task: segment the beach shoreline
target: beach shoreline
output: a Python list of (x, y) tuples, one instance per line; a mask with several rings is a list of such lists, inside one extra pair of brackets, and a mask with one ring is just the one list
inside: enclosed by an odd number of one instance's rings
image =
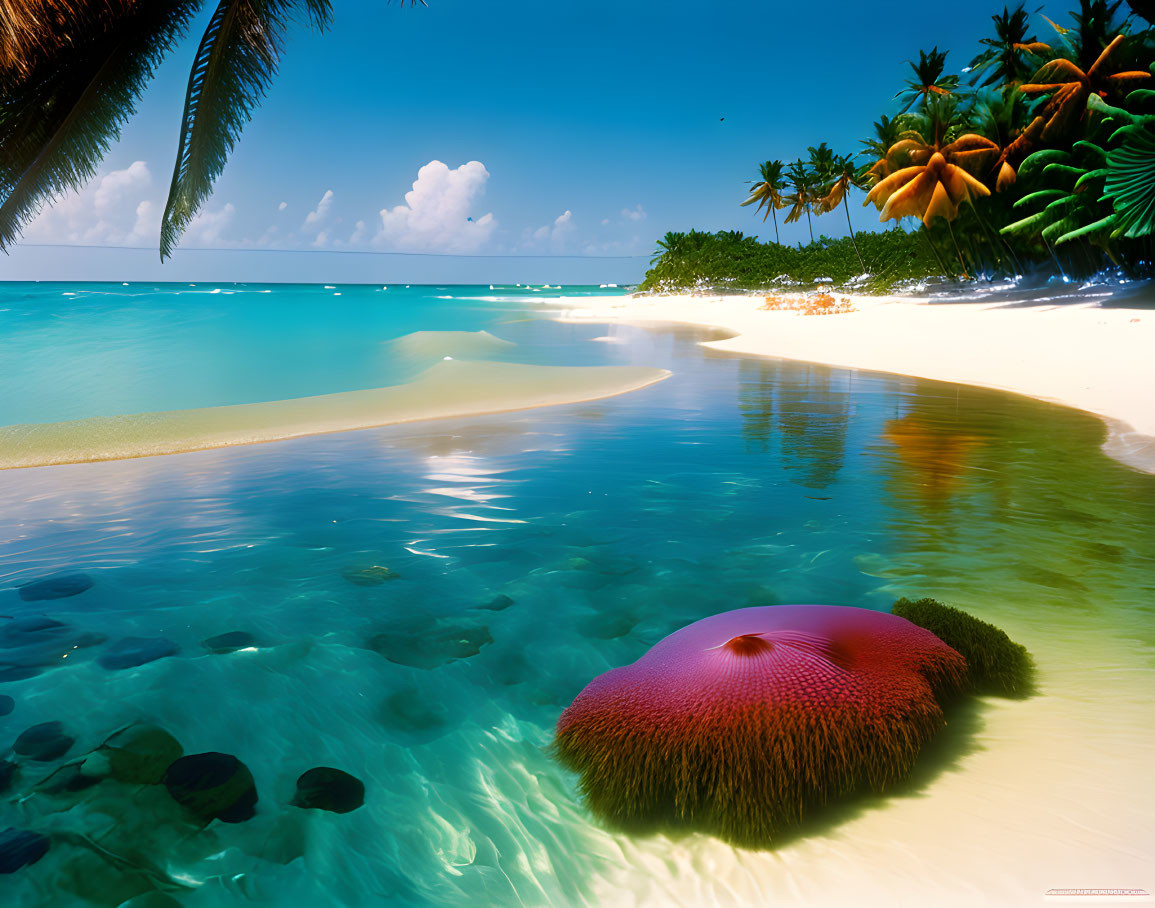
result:
[(851, 302), (854, 311), (835, 315), (808, 316), (792, 310), (762, 311), (767, 296), (698, 296), (684, 295), (583, 298), (579, 307), (570, 299), (537, 300), (563, 309), (558, 317), (562, 321), (690, 324), (732, 332), (732, 337), (703, 342), (709, 349), (744, 355), (793, 359), (844, 368), (903, 375), (1007, 391), (1089, 412), (1101, 418), (1108, 428), (1103, 453), (1136, 470), (1155, 474), (1155, 310), (1104, 308), (1095, 303), (1015, 305), (995, 302), (933, 302), (921, 297), (837, 295)]

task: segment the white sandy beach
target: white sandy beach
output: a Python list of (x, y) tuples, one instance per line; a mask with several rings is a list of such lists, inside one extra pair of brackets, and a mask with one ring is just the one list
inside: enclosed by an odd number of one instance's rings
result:
[(931, 304), (920, 298), (853, 296), (853, 313), (807, 317), (795, 311), (759, 311), (765, 296), (717, 296), (591, 297), (573, 309), (573, 300), (557, 299), (549, 302), (567, 307), (563, 318), (573, 320), (682, 323), (717, 327), (734, 333), (734, 337), (708, 342), (704, 346), (732, 353), (769, 356), (995, 388), (1082, 409), (1103, 417), (1111, 430), (1103, 450), (1136, 469), (1155, 473), (1155, 311), (1101, 308), (1097, 304), (1008, 306), (991, 302)]
[[(600, 904), (746, 905), (772, 902), (821, 906), (1012, 906), (1058, 902), (1105, 903), (1119, 898), (1047, 896), (1061, 887), (1144, 887), (1151, 893), (1155, 870), (1150, 851), (1155, 788), (1150, 781), (1150, 723), (1155, 701), (1131, 680), (1148, 671), (1149, 652), (1137, 639), (1102, 637), (1101, 615), (1095, 608), (1056, 615), (1046, 592), (1020, 585), (1004, 588), (992, 576), (965, 596), (957, 589), (952, 602), (1005, 628), (1032, 651), (1039, 667), (1040, 694), (1022, 701), (985, 699), (974, 749), (918, 796), (893, 799), (840, 825), (769, 852), (744, 851), (704, 837), (627, 841), (619, 873), (597, 882)], [(1105, 451), (1138, 470), (1155, 471), (1155, 312), (1083, 305), (1008, 307), (990, 303), (940, 304), (909, 298), (854, 297), (854, 313), (806, 317), (795, 311), (759, 311), (765, 297), (671, 297), (594, 298), (564, 312), (564, 321), (694, 324), (722, 328), (735, 336), (704, 344), (718, 351), (787, 358), (1007, 390), (1096, 413), (1111, 427)], [(1153, 898), (1133, 895), (1123, 900), (1148, 904)], [(896, 582), (895, 595), (909, 591)]]

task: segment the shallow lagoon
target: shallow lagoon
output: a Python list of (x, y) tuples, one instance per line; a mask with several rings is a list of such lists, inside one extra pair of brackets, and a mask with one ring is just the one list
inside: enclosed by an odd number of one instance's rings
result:
[[(109, 642), (76, 650), (32, 676), (0, 683), (17, 705), (0, 723), (5, 745), (35, 722), (63, 720), (82, 755), (129, 721), (145, 719), (171, 730), (189, 753), (216, 750), (238, 755), (252, 771), (260, 797), (254, 820), (195, 831), (148, 789), (125, 793), (109, 782), (69, 797), (39, 794), (0, 805), (0, 823), (57, 833), (47, 857), (5, 880), (19, 904), (117, 903), (147, 888), (165, 887), (182, 904), (567, 904), (594, 903), (1020, 904), (1054, 886), (1150, 886), (1155, 792), (1151, 781), (1155, 575), (1155, 481), (1102, 455), (1103, 426), (1089, 415), (990, 391), (801, 364), (715, 355), (695, 346), (705, 332), (553, 323), (525, 291), (416, 288), (384, 312), (378, 288), (308, 288), (274, 320), (278, 292), (157, 297), (125, 287), (103, 301), (90, 285), (87, 298), (0, 300), (30, 330), (12, 330), (22, 371), (7, 372), (4, 423), (232, 403), (371, 387), (404, 377), (404, 365), (378, 359), (382, 341), (416, 330), (485, 330), (517, 344), (514, 361), (661, 366), (676, 374), (652, 388), (595, 403), (340, 434), (167, 457), (0, 472), (0, 613), (54, 618)], [(666, 633), (707, 614), (756, 603), (827, 602), (886, 608), (898, 595), (935, 596), (999, 624), (1036, 655), (1041, 694), (1027, 701), (985, 700), (958, 717), (917, 778), (901, 791), (839, 809), (772, 852), (738, 851), (706, 837), (631, 839), (602, 829), (583, 811), (571, 778), (548, 755), (556, 715), (594, 674), (636, 658)], [(344, 816), (288, 806), (297, 776), (314, 765), (338, 766), (366, 782), (366, 806)], [(122, 637), (165, 637), (181, 651), (131, 669), (105, 669), (99, 657)], [(61, 571), (84, 571), (95, 584), (75, 597), (26, 603), (13, 587)], [(232, 337), (231, 320), (252, 321), (247, 345), (212, 347), (199, 332), (179, 340), (164, 328), (175, 305), (190, 323)], [(234, 629), (253, 633), (256, 646), (212, 655), (199, 641)], [(343, 357), (306, 350), (329, 317), (347, 343)], [(115, 388), (107, 383), (110, 337), (128, 331)], [(366, 566), (387, 566), (397, 577), (371, 586), (354, 582)], [(67, 357), (68, 338), (95, 332), (85, 357)], [(59, 764), (22, 768), (21, 791)]]

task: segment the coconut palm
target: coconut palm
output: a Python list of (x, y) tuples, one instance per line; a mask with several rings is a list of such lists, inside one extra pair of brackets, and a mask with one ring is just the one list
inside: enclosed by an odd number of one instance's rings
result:
[(1126, 31), (1126, 18), (1118, 15), (1123, 4), (1122, 0), (1080, 0), (1080, 11), (1070, 13), (1075, 25), (1071, 28), (1065, 28), (1044, 17), (1056, 32), (1067, 55), (1083, 70), (1088, 70), (1113, 37)]
[(812, 243), (814, 241), (811, 212), (816, 197), (814, 176), (805, 162), (799, 159), (789, 165), (787, 172), (788, 184), (792, 191), (783, 196), (783, 200), (790, 209), (785, 219), (785, 223), (792, 223), (801, 219), (802, 214), (806, 213)]
[(786, 185), (782, 176), (784, 165), (780, 160), (763, 162), (760, 166), (760, 179), (754, 182), (747, 199), (740, 204), (742, 208), (757, 201), (756, 214), (765, 207), (764, 220), (773, 215), (775, 231), (775, 242), (780, 242), (775, 211), (786, 205), (781, 193)]
[(892, 119), (884, 115), (874, 124), (875, 137), (861, 142), (864, 149), (862, 153), (874, 161), (865, 168), (865, 176), (871, 187), (889, 174), (887, 160), (887, 154), (892, 146), (898, 141), (902, 134), (913, 127), (912, 115), (899, 115)]
[[(46, 202), (66, 191), (78, 189), (95, 175), (99, 162), (114, 143), (159, 64), (184, 34), (206, 0), (0, 0), (0, 249), (7, 249)], [(217, 0), (194, 58), (183, 110), (175, 167), (162, 222), (160, 250), (162, 260), (172, 254), (182, 232), (208, 196), (242, 130), (274, 78), (288, 28), (297, 23), (323, 31), (332, 20), (332, 0)]]
[(1022, 4), (1011, 11), (1005, 6), (1003, 13), (991, 17), (995, 27), (995, 37), (979, 40), (986, 48), (971, 61), (967, 69), (972, 75), (971, 84), (986, 87), (1000, 85), (1004, 92), (1025, 80), (1037, 67), (1037, 56), (1051, 52), (1048, 45), (1027, 34), (1028, 16)]
[(888, 155), (891, 173), (871, 189), (864, 204), (873, 203), (881, 209), (880, 220), (899, 219), (908, 216), (919, 218), (926, 229), (939, 217), (946, 223), (965, 275), (966, 267), (950, 224), (958, 216), (961, 204), (990, 195), (990, 191), (976, 175), (987, 172), (999, 153), (999, 147), (985, 137), (972, 133), (955, 136), (955, 104), (949, 101), (930, 105), (928, 109), (926, 139), (921, 131), (910, 131), (892, 147)]
[(1088, 99), (1094, 94), (1103, 99), (1122, 93), (1139, 82), (1151, 79), (1151, 72), (1141, 71), (1112, 72), (1114, 65), (1113, 57), (1123, 48), (1124, 36), (1120, 33), (1097, 56), (1085, 72), (1073, 62), (1064, 58), (1058, 58), (1047, 63), (1036, 72), (1029, 82), (1021, 85), (1019, 91), (1028, 96), (1051, 96), (1038, 114), (1038, 139), (1049, 144), (1067, 135), (1086, 117)]
[(899, 112), (904, 113), (918, 101), (924, 106), (931, 95), (949, 95), (957, 89), (959, 81), (957, 76), (944, 76), (945, 62), (948, 52), (939, 52), (936, 45), (930, 52), (920, 51), (920, 58), (917, 64), (912, 61), (907, 61), (915, 77), (906, 81), (907, 87), (895, 95), (895, 99), (906, 98), (906, 102)]
[(815, 204), (815, 214), (820, 215), (833, 211), (841, 204), (845, 210), (851, 241), (863, 272), (867, 271), (859, 249), (849, 214), (847, 199), (851, 187), (862, 187), (868, 178), (855, 164), (852, 155), (832, 155), (824, 170), (824, 184), (820, 190), (821, 194)]

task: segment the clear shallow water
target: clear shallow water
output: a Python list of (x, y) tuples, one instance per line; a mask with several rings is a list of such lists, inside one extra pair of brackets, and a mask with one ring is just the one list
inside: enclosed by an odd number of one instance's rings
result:
[[(515, 300), (435, 300), (440, 295), (517, 297), (459, 288), (412, 297), (401, 330), (389, 322), (360, 345), (423, 328), (486, 330), (516, 343), (522, 361), (658, 365), (676, 372), (669, 381), (623, 397), (568, 407), (332, 435), (172, 457), (0, 472), (0, 613), (50, 617), (110, 641), (78, 650), (34, 676), (0, 683), (17, 705), (0, 723), (5, 744), (34, 722), (63, 720), (82, 755), (126, 723), (144, 719), (165, 726), (192, 752), (235, 753), (252, 771), (261, 798), (253, 821), (193, 833), (156, 789), (127, 790), (110, 782), (72, 795), (5, 796), (0, 823), (56, 833), (47, 857), (4, 881), (18, 904), (115, 903), (163, 882), (184, 905), (527, 904), (729, 903), (754, 898), (817, 903), (851, 883), (871, 903), (863, 870), (919, 896), (961, 892), (969, 905), (986, 884), (1031, 897), (1070, 880), (1071, 856), (1129, 886), (1150, 852), (1155, 564), (1155, 481), (1101, 455), (1102, 425), (1087, 415), (996, 392), (798, 364), (713, 355), (695, 345), (705, 332), (558, 324)], [(885, 608), (899, 595), (934, 595), (1000, 624), (1038, 658), (1042, 695), (1024, 702), (981, 702), (910, 790), (854, 806), (774, 853), (737, 852), (707, 838), (634, 840), (603, 830), (583, 811), (571, 778), (548, 757), (557, 714), (593, 675), (633, 659), (668, 632), (705, 615), (746, 605), (822, 601)], [(346, 816), (287, 807), (297, 776), (317, 764), (343, 768), (366, 782), (366, 806)], [(166, 637), (180, 654), (122, 671), (101, 667), (99, 656), (121, 636)], [(24, 603), (15, 585), (63, 570), (88, 572), (95, 586), (74, 598)], [(124, 313), (136, 346), (148, 347), (163, 324), (146, 294)], [(199, 641), (233, 629), (255, 634), (256, 649), (209, 655)], [(400, 576), (375, 587), (349, 582), (348, 568), (384, 564)], [(132, 413), (147, 396), (175, 405), (155, 388), (101, 401)], [(208, 293), (186, 315), (242, 319)], [(369, 355), (326, 390), (347, 390), (373, 374)], [(72, 405), (64, 383), (46, 380), (55, 418)], [(284, 364), (263, 393), (283, 396), (295, 378)], [(22, 792), (50, 770), (26, 763), (16, 784)], [(1049, 877), (1029, 869), (1036, 851), (1050, 856)], [(473, 640), (476, 655), (451, 659), (460, 638)], [(261, 354), (269, 368), (283, 359), (268, 338)], [(501, 594), (514, 601), (502, 610), (483, 609)], [(99, 842), (103, 857), (67, 834)]]
[[(0, 365), (5, 392), (0, 399), (0, 425), (51, 422), (100, 416), (261, 402), (385, 386), (403, 381), (432, 363), (432, 358), (395, 356), (387, 342), (416, 331), (480, 331), (497, 321), (522, 314), (523, 301), (557, 291), (511, 287), (422, 287), (353, 285), (133, 284), (25, 283), (0, 286)], [(533, 351), (511, 349), (502, 359), (535, 363)], [(566, 288), (575, 295), (616, 293), (599, 288)]]

